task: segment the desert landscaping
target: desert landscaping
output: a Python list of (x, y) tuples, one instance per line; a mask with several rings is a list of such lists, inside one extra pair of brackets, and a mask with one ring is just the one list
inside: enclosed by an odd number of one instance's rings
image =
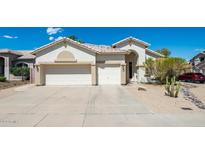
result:
[(171, 97), (165, 95), (165, 89), (164, 85), (150, 84), (133, 84), (126, 86), (126, 89), (139, 101), (146, 104), (154, 113), (194, 113), (198, 112), (205, 113), (205, 110), (198, 107), (191, 100), (191, 99), (184, 94), (183, 90), (188, 88), (189, 92), (191, 92), (193, 96), (194, 95), (196, 99), (204, 104), (205, 102), (205, 94), (204, 92), (205, 84), (185, 83), (181, 83), (181, 89), (177, 98)]
[(22, 80), (18, 80), (16, 81), (10, 81), (0, 82), (0, 90), (1, 90), (13, 87), (19, 86), (30, 83), (28, 80), (20, 81)]

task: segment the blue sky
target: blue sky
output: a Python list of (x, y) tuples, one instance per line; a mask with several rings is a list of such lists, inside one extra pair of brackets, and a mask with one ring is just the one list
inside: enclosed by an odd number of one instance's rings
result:
[(25, 49), (26, 50), (32, 50), (46, 44), (59, 38), (71, 35), (76, 35), (80, 39), (88, 43), (110, 45), (120, 40), (129, 36), (135, 37), (151, 44), (150, 49), (155, 50), (162, 48), (167, 48), (171, 50), (173, 56), (181, 57), (189, 60), (190, 58), (204, 49), (205, 51), (205, 28), (153, 28), (149, 27), (139, 28), (141, 27), (131, 28), (127, 27), (127, 28), (121, 27), (123, 28), (108, 28), (104, 27), (100, 28), (85, 28), (81, 27), (77, 28), (65, 27), (58, 28), (36, 27), (32, 27), (28, 28), (24, 27), (20, 28), (14, 28), (12, 27), (8, 28), (0, 27), (0, 48), (7, 48), (17, 50)]

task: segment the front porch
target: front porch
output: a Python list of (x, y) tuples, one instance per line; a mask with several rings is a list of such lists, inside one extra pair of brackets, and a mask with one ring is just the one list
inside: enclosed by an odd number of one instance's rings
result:
[(143, 65), (140, 65), (139, 60), (139, 56), (137, 52), (133, 50), (129, 53), (129, 54), (125, 56), (126, 70), (126, 81), (127, 83), (131, 83), (146, 82), (144, 75), (145, 73), (145, 69)]

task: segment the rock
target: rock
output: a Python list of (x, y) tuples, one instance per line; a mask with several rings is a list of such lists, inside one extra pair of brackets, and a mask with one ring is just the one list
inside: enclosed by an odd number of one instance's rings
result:
[(140, 86), (138, 88), (139, 91), (146, 91), (148, 90), (144, 87)]

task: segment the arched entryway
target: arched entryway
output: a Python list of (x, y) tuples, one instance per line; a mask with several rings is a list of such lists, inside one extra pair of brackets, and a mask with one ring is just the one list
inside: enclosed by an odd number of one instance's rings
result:
[(20, 63), (16, 63), (15, 66), (18, 67), (28, 67), (28, 64), (24, 62), (18, 62)]
[(5, 76), (5, 59), (2, 57), (0, 57), (0, 76)]
[(129, 82), (137, 82), (138, 80), (138, 66), (137, 68), (138, 63), (138, 59), (139, 57), (136, 51), (132, 50), (128, 50), (131, 52), (127, 55), (126, 55), (125, 59), (127, 67), (126, 78), (128, 83)]

